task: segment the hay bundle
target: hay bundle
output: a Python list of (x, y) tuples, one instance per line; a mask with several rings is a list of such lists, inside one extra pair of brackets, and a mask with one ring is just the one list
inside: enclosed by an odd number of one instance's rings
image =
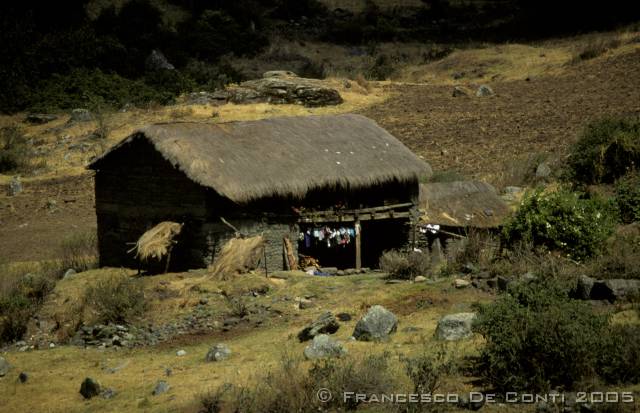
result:
[(223, 279), (230, 275), (246, 273), (257, 268), (260, 261), (264, 253), (265, 239), (261, 236), (246, 238), (234, 238), (230, 240), (221, 248), (220, 252), (213, 263), (209, 268), (212, 275), (219, 277)]
[(142, 261), (147, 261), (152, 258), (160, 260), (169, 253), (177, 241), (175, 239), (181, 232), (183, 225), (175, 222), (167, 221), (160, 223), (151, 229), (145, 232), (138, 240), (133, 248), (129, 252), (136, 250), (136, 258)]

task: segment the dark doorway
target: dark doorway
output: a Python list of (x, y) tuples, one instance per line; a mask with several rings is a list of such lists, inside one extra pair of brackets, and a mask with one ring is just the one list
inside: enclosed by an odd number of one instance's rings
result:
[(379, 268), (379, 259), (384, 251), (394, 249), (401, 249), (407, 246), (408, 242), (409, 226), (409, 221), (405, 219), (385, 219), (381, 220), (361, 221), (362, 235), (362, 239), (361, 243), (362, 247), (362, 267)]
[(302, 255), (314, 257), (323, 267), (336, 267), (339, 269), (355, 268), (356, 264), (355, 251), (355, 229), (353, 223), (347, 223), (343, 222), (319, 224), (300, 224), (301, 236), (298, 242), (298, 253)]

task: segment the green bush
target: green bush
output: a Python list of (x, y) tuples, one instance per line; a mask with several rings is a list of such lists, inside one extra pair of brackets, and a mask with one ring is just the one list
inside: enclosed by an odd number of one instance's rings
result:
[(589, 124), (582, 133), (577, 143), (572, 147), (568, 160), (568, 172), (567, 177), (576, 183), (581, 184), (612, 183), (617, 179), (625, 174), (636, 166), (640, 165), (640, 118), (607, 118)]
[(401, 252), (396, 250), (384, 251), (380, 258), (379, 263), (380, 269), (384, 272), (388, 273), (391, 277), (401, 279), (412, 279), (420, 275), (425, 276), (430, 272), (431, 261), (429, 253), (411, 252)]
[(562, 189), (555, 192), (548, 193), (538, 190), (525, 198), (517, 212), (504, 226), (502, 235), (507, 244), (513, 244), (519, 241), (529, 242), (536, 246), (544, 246), (552, 250), (562, 251), (574, 259), (581, 260), (598, 254), (604, 242), (613, 231), (617, 216), (612, 206), (602, 200), (581, 198), (579, 194)]
[(640, 173), (635, 171), (628, 173), (617, 181), (615, 185), (615, 197), (618, 207), (621, 221), (625, 223), (630, 223), (636, 221), (640, 221)]
[(516, 285), (509, 294), (504, 294), (493, 303), (479, 306), (479, 316), (474, 328), (485, 338), (486, 343), (481, 351), (479, 371), (498, 391), (546, 391), (557, 388), (571, 389), (582, 381), (594, 377), (596, 373), (596, 361), (601, 352), (601, 339), (607, 331), (608, 316), (596, 314), (588, 303), (569, 299), (566, 290), (555, 282), (547, 281)]
[(120, 276), (113, 276), (99, 281), (94, 285), (87, 288), (85, 295), (84, 302), (95, 311), (97, 318), (96, 322), (107, 323), (125, 323), (130, 321), (135, 317), (142, 315), (146, 306), (142, 286), (139, 282), (124, 275)]
[(640, 383), (640, 345), (640, 326), (636, 325), (615, 325), (610, 327), (608, 333), (602, 337), (603, 343), (598, 363), (598, 370), (600, 375), (606, 382), (611, 384)]
[[(584, 263), (586, 265), (579, 270), (584, 274), (597, 279), (601, 278), (610, 279), (640, 279), (640, 227), (633, 224), (628, 226), (620, 228), (615, 235), (608, 240), (606, 247), (601, 255)], [(624, 233), (625, 228), (628, 233)]]
[(32, 152), (30, 148), (26, 137), (24, 136), (19, 128), (15, 126), (0, 128), (0, 173), (4, 173), (16, 171), (24, 171), (29, 168)]

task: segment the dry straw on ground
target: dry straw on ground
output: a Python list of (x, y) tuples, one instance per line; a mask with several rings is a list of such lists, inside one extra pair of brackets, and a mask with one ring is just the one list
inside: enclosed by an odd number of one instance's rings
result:
[(222, 279), (226, 279), (232, 275), (245, 273), (256, 269), (264, 253), (265, 239), (261, 236), (246, 238), (234, 238), (230, 240), (223, 246), (214, 263), (209, 267), (210, 273), (214, 276)]
[(160, 223), (143, 234), (139, 239), (134, 247), (128, 252), (136, 251), (136, 257), (142, 261), (147, 261), (151, 258), (161, 260), (171, 249), (176, 242), (175, 238), (180, 234), (183, 224), (168, 221)]

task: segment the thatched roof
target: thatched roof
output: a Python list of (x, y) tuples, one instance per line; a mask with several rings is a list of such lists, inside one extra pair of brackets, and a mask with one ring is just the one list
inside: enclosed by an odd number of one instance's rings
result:
[(371, 120), (358, 114), (329, 116), (286, 117), (252, 121), (216, 124), (194, 123), (170, 123), (150, 125), (134, 133), (90, 164), (89, 168), (99, 170), (104, 161), (136, 139), (146, 139), (168, 160), (195, 182), (212, 189), (235, 202), (242, 203), (272, 195), (302, 197), (310, 190), (329, 187), (359, 188), (394, 181), (405, 181), (432, 174), (430, 166), (415, 155), (399, 141)]
[(457, 181), (451, 182), (420, 184), (420, 202), (421, 222), (457, 227), (491, 228), (500, 226), (510, 213), (508, 206), (499, 196), (494, 187), (489, 184), (477, 181)]

